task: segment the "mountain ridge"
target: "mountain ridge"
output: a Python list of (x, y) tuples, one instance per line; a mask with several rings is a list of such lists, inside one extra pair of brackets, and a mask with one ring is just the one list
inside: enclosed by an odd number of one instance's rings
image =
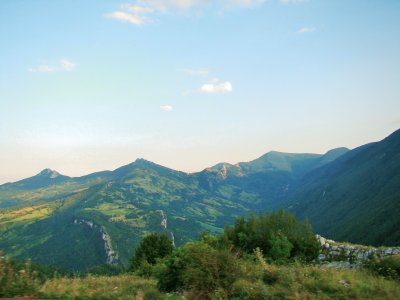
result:
[[(393, 233), (393, 228), (397, 228), (396, 215), (399, 208), (400, 180), (397, 176), (400, 172), (400, 137), (397, 133), (379, 142), (372, 143), (350, 150), (343, 148), (332, 149), (324, 154), (301, 154), (270, 152), (252, 161), (234, 164), (222, 163), (195, 173), (180, 172), (143, 159), (139, 159), (112, 171), (102, 171), (79, 177), (55, 177), (65, 179), (55, 184), (31, 190), (0, 186), (0, 228), (0, 248), (16, 258), (30, 257), (37, 262), (46, 262), (51, 258), (53, 264), (72, 270), (83, 269), (110, 261), (109, 253), (114, 252), (119, 257), (114, 259), (123, 265), (127, 265), (135, 247), (144, 235), (154, 231), (168, 233), (178, 246), (195, 238), (203, 231), (217, 233), (239, 216), (285, 208), (292, 211), (300, 218), (308, 217), (317, 232), (332, 239), (361, 243), (365, 241), (377, 245), (392, 245), (400, 242), (400, 237)], [(374, 213), (374, 208), (378, 209), (376, 216), (388, 216), (389, 222), (377, 222), (368, 212)], [(354, 182), (362, 187), (353, 190), (345, 184)], [(380, 240), (375, 236), (388, 236), (392, 239)], [(47, 177), (51, 177), (51, 171), (45, 171)], [(360, 201), (367, 195), (368, 202)], [(375, 183), (368, 182), (368, 178), (374, 179)], [(354, 228), (354, 235), (349, 229)], [(371, 165), (375, 171), (371, 173)]]

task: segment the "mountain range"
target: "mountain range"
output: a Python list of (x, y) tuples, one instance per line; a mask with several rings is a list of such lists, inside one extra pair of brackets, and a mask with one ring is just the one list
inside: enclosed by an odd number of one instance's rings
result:
[(127, 266), (134, 250), (144, 235), (152, 231), (167, 232), (177, 246), (197, 237), (202, 231), (219, 233), (238, 216), (283, 208), (302, 218), (308, 218), (316, 232), (332, 239), (374, 245), (400, 245), (400, 145), (400, 129), (381, 141), (365, 145), (352, 150), (341, 148), (331, 150), (324, 154), (300, 154), (269, 152), (255, 160), (236, 164), (221, 163), (200, 172), (190, 174), (170, 169), (142, 159), (114, 170), (99, 172), (80, 177), (67, 177), (47, 168), (35, 176), (17, 182), (0, 185), (0, 247), (7, 255), (17, 258), (31, 258), (35, 261), (72, 270), (85, 270), (100, 264), (117, 264)]

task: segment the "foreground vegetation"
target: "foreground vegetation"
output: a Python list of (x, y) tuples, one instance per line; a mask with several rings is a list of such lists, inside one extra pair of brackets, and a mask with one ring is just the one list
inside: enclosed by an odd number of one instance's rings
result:
[(276, 214), (253, 216), (248, 219), (238, 218), (234, 226), (226, 228), (223, 234), (216, 236), (204, 234), (197, 240), (174, 249), (170, 240), (163, 234), (151, 234), (144, 238), (132, 259), (129, 271), (123, 271), (115, 269), (99, 268), (92, 270), (100, 274), (121, 274), (109, 276), (89, 274), (83, 276), (41, 276), (43, 272), (34, 270), (29, 262), (25, 264), (16, 264), (3, 257), (0, 261), (0, 296), (30, 296), (45, 299), (239, 299), (400, 299), (400, 255), (374, 260), (363, 270), (344, 270), (328, 269), (313, 264), (313, 260), (318, 254), (318, 246), (308, 222), (301, 223), (282, 211)]

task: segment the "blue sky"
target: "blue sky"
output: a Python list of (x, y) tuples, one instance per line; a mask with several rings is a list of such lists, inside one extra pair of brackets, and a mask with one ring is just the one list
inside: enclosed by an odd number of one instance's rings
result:
[(61, 1), (39, 0), (33, 1), (1, 0), (0, 8), (0, 183), (27, 177), (48, 166), (66, 175), (77, 176), (104, 169), (112, 169), (142, 157), (175, 169), (186, 171), (197, 171), (221, 161), (234, 163), (253, 159), (271, 150), (321, 153), (341, 145), (352, 148), (371, 141), (379, 140), (400, 127), (400, 1), (352, 0), (217, 0)]

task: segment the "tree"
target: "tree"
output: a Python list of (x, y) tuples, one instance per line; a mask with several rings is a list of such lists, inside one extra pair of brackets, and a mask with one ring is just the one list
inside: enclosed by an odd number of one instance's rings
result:
[(196, 299), (211, 299), (213, 294), (219, 291), (224, 293), (224, 298), (228, 298), (232, 291), (232, 286), (236, 279), (240, 277), (241, 271), (236, 257), (227, 249), (216, 249), (204, 241), (200, 241), (187, 244), (180, 248), (165, 260), (164, 264), (157, 274), (159, 288), (164, 291), (169, 291), (190, 290), (192, 294), (196, 295)]
[(166, 234), (151, 233), (143, 238), (143, 239), (137, 248), (131, 260), (131, 264), (130, 269), (134, 271), (138, 269), (142, 264), (147, 265), (154, 265), (158, 259), (164, 258), (173, 252), (174, 247), (171, 241)]
[(284, 261), (290, 257), (291, 251), (293, 247), (293, 246), (285, 235), (281, 234), (272, 237), (270, 254), (273, 259), (277, 261)]
[(258, 218), (254, 213), (248, 219), (238, 218), (233, 227), (226, 227), (224, 233), (236, 248), (248, 253), (252, 253), (258, 246), (267, 258), (278, 260), (284, 260), (288, 258), (295, 258), (308, 261), (316, 258), (319, 252), (319, 244), (311, 227), (307, 220), (302, 223), (296, 220), (292, 214), (283, 212), (285, 210), (281, 210), (277, 213), (273, 212), (267, 215), (261, 213)]

